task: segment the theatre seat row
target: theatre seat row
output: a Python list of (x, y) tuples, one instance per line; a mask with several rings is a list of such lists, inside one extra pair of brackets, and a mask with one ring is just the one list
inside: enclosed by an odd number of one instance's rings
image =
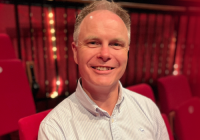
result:
[[(158, 91), (159, 97), (159, 101), (160, 109), (162, 114), (167, 114), (162, 118), (164, 119), (169, 132), (170, 140), (176, 139), (179, 140), (199, 140), (200, 138), (199, 128), (200, 124), (200, 98), (198, 97), (193, 97), (186, 77), (182, 75), (177, 75), (179, 76), (169, 76), (158, 79), (157, 84)], [(139, 93), (150, 98), (151, 100), (155, 102), (155, 98), (152, 90), (150, 86), (146, 84), (138, 84), (140, 85), (136, 85), (128, 87), (127, 86), (128, 89)], [(167, 117), (168, 115), (168, 119), (166, 119)], [(169, 118), (169, 123), (168, 121)]]
[(28, 80), (26, 74), (26, 72), (22, 63), (21, 60), (17, 59), (10, 38), (5, 34), (0, 34), (0, 45), (2, 49), (0, 49), (0, 107), (0, 113), (1, 111), (0, 120), (0, 139), (5, 138), (6, 135), (10, 133), (18, 130), (18, 120), (26, 116), (31, 115), (36, 113), (35, 105), (30, 88)]
[(31, 91), (29, 85), (25, 70), (20, 60), (14, 59), (10, 60), (0, 60), (0, 107), (0, 113), (1, 111), (0, 120), (0, 136), (7, 134), (14, 131), (18, 130), (18, 123), (17, 123), (20, 118), (33, 114), (36, 112), (35, 106)]
[[(198, 126), (200, 125), (200, 121), (198, 121), (198, 120), (200, 116), (200, 111), (198, 111), (200, 107), (200, 102), (199, 98), (194, 97), (190, 97), (192, 98), (188, 100), (179, 104), (176, 104), (176, 108), (175, 105), (172, 110), (173, 110), (174, 114), (171, 124), (169, 123), (167, 115), (171, 114), (170, 113), (166, 115), (167, 112), (161, 114), (166, 125), (169, 134), (170, 140), (178, 139), (183, 140), (197, 140), (199, 139), (198, 132), (199, 131)], [(38, 131), (40, 121), (47, 115), (50, 110), (47, 111), (32, 115), (32, 116), (24, 118), (19, 121), (20, 131), (20, 136), (22, 140), (26, 140), (34, 138), (38, 137), (37, 136), (37, 129)], [(150, 98), (154, 102), (156, 103), (156, 101), (152, 90), (150, 86), (146, 84), (138, 84), (140, 85), (136, 85), (132, 86), (126, 88), (133, 91), (134, 91)], [(174, 77), (176, 80), (180, 78), (181, 81), (175, 81), (177, 82), (181, 82), (185, 83), (185, 87), (189, 85), (186, 84), (187, 82), (185, 78), (184, 80), (184, 76), (176, 76), (178, 77), (173, 76), (173, 77), (169, 76), (164, 79), (158, 80), (163, 82), (164, 80), (170, 78), (172, 81)], [(179, 92), (177, 88), (177, 87), (172, 88), (177, 92)], [(162, 93), (158, 93), (161, 94), (165, 94), (164, 92)], [(31, 125), (33, 127), (27, 127)], [(170, 82), (173, 84), (173, 81)], [(163, 87), (167, 88), (166, 86)], [(166, 104), (167, 105), (171, 103)]]
[[(51, 110), (47, 110), (47, 111), (42, 112), (26, 117), (19, 120), (19, 129), (20, 139), (23, 140), (35, 140), (37, 137), (38, 133), (39, 125), (42, 120), (50, 111)], [(148, 97), (154, 101), (155, 103), (155, 100), (153, 92), (150, 86), (146, 84), (141, 84), (139, 85), (128, 87), (128, 89), (136, 92)], [(172, 132), (170, 128), (170, 124), (169, 124), (167, 116), (165, 114), (161, 114), (165, 123), (169, 134), (170, 140), (174, 140)]]
[[(31, 136), (37, 137), (37, 130), (39, 126), (39, 123), (44, 116), (50, 111), (42, 112), (44, 113), (35, 114), (36, 110), (24, 67), (22, 63), (16, 56), (10, 40), (8, 36), (4, 34), (0, 34), (0, 39), (1, 45), (6, 46), (7, 50), (10, 52), (0, 51), (0, 90), (1, 88), (0, 96), (1, 94), (0, 103), (1, 107), (0, 110), (3, 115), (0, 115), (0, 136), (7, 134), (13, 131), (18, 130), (18, 125), (17, 123), (20, 118), (34, 114), (31, 118), (32, 122), (29, 118), (23, 119), (19, 122), (20, 130), (20, 136), (22, 140), (31, 140)], [(193, 97), (186, 77), (180, 75), (178, 76), (169, 76), (162, 78), (158, 79), (158, 89), (159, 95), (160, 107), (162, 114), (164, 120), (168, 129), (170, 140), (174, 140), (173, 136), (178, 139), (183, 140), (199, 140), (200, 138), (198, 126), (200, 126), (200, 99), (196, 97)], [(153, 92), (150, 86), (146, 84), (141, 84), (139, 85), (135, 85), (127, 88), (150, 98), (155, 102), (156, 102)], [(30, 127), (27, 130), (27, 124)], [(169, 118), (169, 123), (167, 118), (167, 117)], [(30, 126), (31, 123), (34, 126)]]
[(179, 76), (169, 76), (158, 79), (158, 86), (157, 84), (161, 109), (161, 112), (163, 112), (169, 116), (169, 120), (171, 125), (171, 127), (174, 133), (174, 137), (179, 140), (199, 140), (200, 138), (199, 128), (200, 120), (200, 98), (192, 96), (192, 93), (190, 88), (189, 83), (186, 77), (182, 75), (177, 75)]

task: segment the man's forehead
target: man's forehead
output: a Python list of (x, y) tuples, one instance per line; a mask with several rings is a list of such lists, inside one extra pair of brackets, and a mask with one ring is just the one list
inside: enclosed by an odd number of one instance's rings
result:
[[(125, 38), (128, 36), (128, 31), (126, 26), (122, 19), (119, 16), (112, 12), (107, 10), (97, 10), (92, 12), (85, 17), (80, 25), (78, 38), (84, 36), (84, 41), (87, 37), (85, 36), (89, 36), (91, 35), (93, 36), (97, 34), (95, 33), (99, 33), (102, 35), (106, 35), (108, 30), (113, 31), (115, 33), (106, 37), (109, 38), (113, 40), (124, 40), (124, 36)], [(123, 38), (123, 39), (119, 39), (119, 38)], [(114, 35), (115, 37), (111, 36)]]
[(121, 18), (119, 16), (112, 12), (108, 10), (97, 10), (95, 11), (94, 11), (90, 13), (84, 18), (82, 22), (91, 22), (93, 20), (100, 19), (104, 20), (109, 19), (115, 20), (119, 22), (123, 22)]

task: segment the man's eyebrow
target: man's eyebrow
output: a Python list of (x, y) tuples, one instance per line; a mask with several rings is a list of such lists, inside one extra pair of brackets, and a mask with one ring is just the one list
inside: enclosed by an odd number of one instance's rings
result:
[(112, 39), (111, 42), (120, 42), (125, 43), (125, 40), (124, 40), (120, 38), (114, 38), (116, 39)]
[[(115, 38), (113, 39), (112, 39), (108, 42), (121, 42), (125, 44), (125, 40), (121, 38)], [(90, 36), (84, 39), (86, 40), (83, 41), (94, 40), (99, 40), (101, 39), (96, 36)]]
[(86, 38), (85, 41), (89, 40), (93, 40), (94, 38), (94, 40), (99, 39), (98, 37), (94, 36), (90, 36)]

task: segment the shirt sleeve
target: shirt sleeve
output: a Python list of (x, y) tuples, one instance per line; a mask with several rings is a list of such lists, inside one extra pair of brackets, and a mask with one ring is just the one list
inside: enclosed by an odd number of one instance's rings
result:
[(155, 122), (157, 123), (157, 127), (156, 140), (169, 140), (169, 135), (164, 121), (160, 112), (158, 108), (156, 109), (157, 111), (156, 112), (157, 116), (154, 118), (156, 118)]
[(63, 139), (62, 134), (57, 131), (56, 128), (53, 127), (43, 122), (40, 124), (40, 126), (38, 134), (38, 140), (64, 140), (64, 137)]

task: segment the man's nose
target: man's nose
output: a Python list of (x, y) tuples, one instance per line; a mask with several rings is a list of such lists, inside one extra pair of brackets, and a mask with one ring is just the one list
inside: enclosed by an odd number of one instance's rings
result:
[(111, 59), (110, 53), (110, 49), (108, 45), (103, 45), (100, 50), (98, 57), (99, 58), (103, 60), (105, 62)]

